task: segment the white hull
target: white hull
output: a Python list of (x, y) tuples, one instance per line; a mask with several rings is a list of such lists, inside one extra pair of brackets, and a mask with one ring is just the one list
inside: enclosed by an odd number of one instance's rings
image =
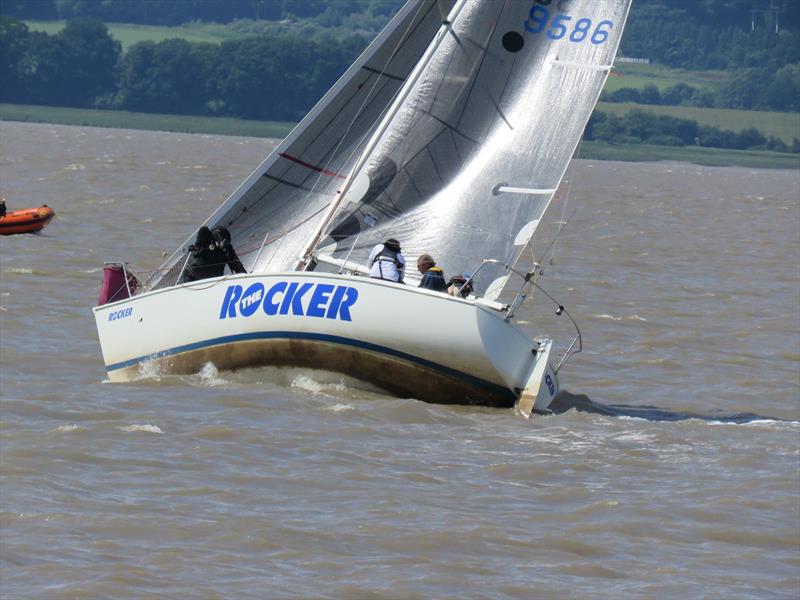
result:
[(154, 291), (93, 309), (105, 363), (110, 381), (128, 381), (138, 376), (142, 364), (153, 362), (162, 373), (197, 373), (208, 361), (223, 370), (265, 365), (314, 368), (343, 373), (376, 385), (396, 395), (433, 402), (512, 407), (526, 387), (534, 390), (536, 411), (544, 411), (558, 391), (557, 379), (548, 362), (550, 344), (529, 339), (504, 313), (479, 300), (466, 300), (412, 287), (356, 276), (308, 272), (233, 275)]

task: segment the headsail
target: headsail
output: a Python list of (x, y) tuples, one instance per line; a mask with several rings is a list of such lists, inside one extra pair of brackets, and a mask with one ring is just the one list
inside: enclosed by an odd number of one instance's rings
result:
[[(230, 230), (240, 258), (249, 271), (279, 271), (293, 269), (299, 253), (341, 188), (363, 150), (363, 145), (441, 26), (443, 8), (448, 10), (456, 0), (410, 0), (333, 87), (265, 161), (256, 169), (209, 219), (206, 225), (225, 225)], [(174, 285), (182, 268), (189, 238), (144, 286), (151, 289)]]
[[(364, 262), (372, 246), (390, 236), (400, 240), (408, 257), (430, 252), (449, 274), (473, 269), (486, 257), (512, 264), (530, 239), (560, 183), (612, 65), (631, 0), (459, 0), (451, 12), (449, 34), (439, 43), (417, 80), (403, 87), (401, 105), (362, 164), (340, 209), (317, 248), (321, 252)], [(500, 292), (507, 272), (496, 272), (479, 281), (492, 297)]]

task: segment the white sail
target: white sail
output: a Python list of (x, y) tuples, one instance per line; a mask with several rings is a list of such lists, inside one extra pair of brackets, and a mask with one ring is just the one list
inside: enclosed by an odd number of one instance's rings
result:
[[(239, 187), (207, 221), (208, 226), (223, 225), (229, 229), (242, 262), (249, 272), (281, 271), (293, 268), (304, 243), (322, 218), (327, 207), (335, 200), (355, 162), (363, 152), (364, 144), (440, 27), (443, 18), (442, 10), (449, 10), (455, 0), (410, 0), (333, 87), (275, 150)], [(193, 238), (193, 234), (144, 286), (149, 289), (168, 287), (176, 283), (186, 255), (186, 246)]]
[[(560, 182), (612, 66), (631, 0), (462, 0), (452, 10), (448, 34), (437, 46), (417, 79), (404, 87), (398, 109), (356, 172), (352, 188), (318, 247), (340, 259), (349, 256), (351, 262), (365, 262), (372, 246), (391, 236), (399, 240), (407, 257), (431, 252), (447, 273), (474, 270), (484, 258), (512, 264), (529, 241)], [(482, 272), (478, 288), (484, 290), (495, 280), (490, 296), (498, 294), (508, 271)]]

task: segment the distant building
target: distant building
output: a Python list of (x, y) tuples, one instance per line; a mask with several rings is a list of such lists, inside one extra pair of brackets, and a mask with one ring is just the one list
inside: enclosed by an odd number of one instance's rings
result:
[(763, 16), (763, 22), (766, 28), (770, 30), (774, 30), (775, 34), (779, 32), (779, 14), (782, 8), (774, 0), (770, 0), (769, 6), (765, 9), (757, 10), (751, 10), (751, 31), (755, 31), (757, 24), (761, 19), (757, 19), (757, 15)]
[(620, 63), (629, 63), (646, 64), (650, 64), (650, 59), (646, 58), (639, 58), (631, 57), (617, 56), (615, 62)]

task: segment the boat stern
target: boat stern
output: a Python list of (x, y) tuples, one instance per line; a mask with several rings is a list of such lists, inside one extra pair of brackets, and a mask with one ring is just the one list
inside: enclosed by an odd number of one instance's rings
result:
[(539, 337), (536, 341), (538, 345), (534, 350), (536, 354), (530, 371), (515, 407), (515, 412), (528, 419), (532, 413), (543, 414), (548, 414), (549, 405), (558, 393), (559, 387), (557, 375), (549, 360), (552, 347), (552, 340)]

